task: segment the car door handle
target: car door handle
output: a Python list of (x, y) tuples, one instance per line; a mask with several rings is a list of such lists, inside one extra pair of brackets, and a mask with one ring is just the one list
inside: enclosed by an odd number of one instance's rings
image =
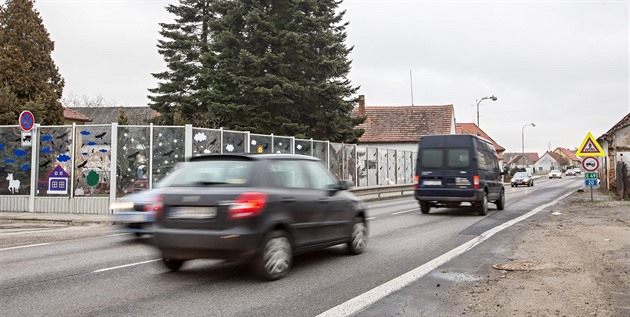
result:
[(282, 200), (283, 203), (291, 203), (295, 202), (295, 198), (293, 197), (283, 197)]
[(318, 202), (322, 204), (324, 203), (328, 203), (329, 201), (329, 199), (327, 198), (321, 198), (317, 200), (320, 201)]

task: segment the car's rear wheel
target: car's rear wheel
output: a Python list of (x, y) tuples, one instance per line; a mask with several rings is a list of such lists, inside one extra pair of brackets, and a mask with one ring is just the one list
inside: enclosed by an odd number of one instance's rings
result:
[(505, 192), (502, 188), (499, 197), (499, 199), (495, 201), (495, 204), (498, 210), (504, 210), (505, 204)]
[(285, 277), (289, 272), (292, 262), (292, 247), (291, 242), (287, 234), (283, 231), (273, 231), (266, 236), (262, 249), (257, 254), (252, 263), (252, 269), (254, 274), (258, 277), (265, 280), (276, 280)]
[(182, 266), (184, 262), (183, 260), (164, 258), (162, 260), (163, 263), (170, 271), (175, 272), (179, 270)]
[(347, 244), (349, 254), (355, 255), (363, 253), (367, 245), (368, 235), (368, 230), (364, 218), (357, 217), (353, 222), (351, 237)]
[(477, 207), (477, 211), (480, 216), (484, 216), (487, 214), (488, 208), (488, 200), (487, 193), (484, 192), (484, 194), (481, 201), (476, 203), (475, 206)]
[(430, 210), (430, 206), (428, 202), (420, 202), (420, 207), (421, 213), (426, 214), (428, 214)]

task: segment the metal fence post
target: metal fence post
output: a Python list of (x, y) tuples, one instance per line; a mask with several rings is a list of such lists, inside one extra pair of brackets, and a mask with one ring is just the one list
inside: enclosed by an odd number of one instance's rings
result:
[(220, 152), (218, 153), (223, 153), (224, 149), (223, 151), (224, 145), (224, 134), (223, 127), (220, 127)]
[(31, 174), (30, 191), (28, 209), (29, 212), (35, 212), (35, 197), (37, 192), (38, 186), (38, 158), (39, 152), (38, 148), (39, 142), (39, 124), (35, 123), (32, 130), (31, 141)]
[(70, 190), (69, 188), (70, 193), (69, 198), (74, 198), (74, 188), (75, 178), (76, 154), (75, 156), (76, 150), (76, 144), (77, 140), (76, 131), (76, 123), (72, 123), (71, 133), (72, 137), (71, 156), (72, 167), (70, 171)]
[(111, 123), (111, 140), (110, 147), (111, 145), (110, 154), (110, 204), (115, 202), (116, 198), (117, 188), (117, 163), (118, 131), (118, 123)]
[(151, 189), (153, 184), (153, 161), (154, 157), (153, 153), (154, 145), (153, 141), (154, 139), (154, 128), (153, 123), (150, 123), (149, 128), (149, 169), (148, 184), (148, 188)]
[(192, 147), (194, 139), (193, 138), (193, 132), (192, 125), (190, 124), (186, 124), (185, 127), (185, 149), (184, 147), (185, 153), (184, 152), (185, 157), (185, 161), (193, 156), (193, 152)]

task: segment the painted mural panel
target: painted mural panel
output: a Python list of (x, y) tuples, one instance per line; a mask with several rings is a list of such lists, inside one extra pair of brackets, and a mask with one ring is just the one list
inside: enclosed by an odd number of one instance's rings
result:
[(246, 132), (223, 131), (223, 153), (244, 153), (246, 148), (247, 134)]
[(38, 134), (35, 139), (39, 142), (38, 146), (39, 150), (38, 156), (37, 191), (37, 196), (70, 196), (73, 161), (72, 145), (73, 139), (72, 130), (72, 126), (57, 126), (53, 127), (41, 127)]
[(396, 184), (397, 182), (397, 166), (398, 154), (396, 150), (388, 149), (387, 152), (387, 183), (383, 184), (384, 185), (389, 185)]
[(111, 126), (85, 126), (76, 126), (75, 138), (76, 142), (76, 148), (74, 156), (75, 179), (73, 191), (75, 196), (80, 197), (109, 197), (111, 158)]
[(356, 146), (352, 144), (347, 144), (343, 146), (343, 164), (342, 168), (343, 172), (343, 180), (351, 181), (355, 187), (357, 184), (356, 175), (357, 157)]
[(116, 196), (120, 197), (126, 194), (148, 189), (150, 149), (150, 128), (147, 126), (118, 126), (118, 141), (117, 164), (117, 181)]
[(289, 137), (282, 137), (274, 136), (273, 140), (274, 146), (273, 152), (276, 153), (292, 153), (292, 147), (293, 139)]
[(342, 168), (343, 158), (343, 144), (337, 143), (329, 143), (329, 160), (328, 167), (331, 172), (339, 179), (343, 179), (343, 172)]
[(152, 176), (153, 184), (158, 182), (172, 170), (177, 163), (185, 161), (185, 129), (182, 127), (153, 127), (153, 149)]
[(327, 161), (328, 146), (328, 142), (322, 141), (313, 141), (313, 156), (318, 158), (320, 159), (324, 162), (325, 166)]
[(193, 144), (192, 148), (193, 152), (193, 156), (215, 153), (221, 153), (221, 131), (213, 129), (193, 128)]
[(378, 184), (376, 185), (387, 185), (388, 183), (388, 170), (387, 172), (388, 164), (387, 149), (381, 149), (379, 148), (377, 152), (378, 152), (379, 161), (378, 164)]
[(357, 172), (358, 182), (357, 186), (361, 187), (368, 186), (367, 179), (367, 172), (368, 174), (367, 168), (368, 164), (367, 157), (367, 147), (357, 146), (356, 154), (357, 158)]
[(368, 186), (376, 186), (378, 183), (378, 172), (379, 168), (378, 163), (378, 148), (372, 147), (367, 147), (367, 170)]
[(268, 135), (250, 134), (250, 153), (267, 154), (272, 153), (272, 137)]
[(31, 173), (31, 162), (32, 150), (31, 146), (22, 146), (22, 131), (20, 127), (16, 126), (12, 127), (2, 127), (0, 130), (0, 180), (2, 185), (0, 187), (0, 195), (30, 195)]
[(294, 153), (297, 154), (306, 155), (311, 156), (312, 144), (312, 140), (296, 139), (295, 140), (295, 144)]

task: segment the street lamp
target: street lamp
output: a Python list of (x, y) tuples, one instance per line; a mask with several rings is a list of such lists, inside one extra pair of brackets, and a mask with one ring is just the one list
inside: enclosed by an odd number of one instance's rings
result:
[(487, 96), (480, 99), (476, 101), (477, 111), (477, 127), (480, 128), (479, 121), (479, 104), (484, 100), (489, 99), (493, 101), (496, 101), (498, 98), (496, 96), (492, 95), (493, 96), (487, 97)]
[(524, 129), (526, 126), (530, 126), (535, 127), (535, 124), (533, 123), (529, 124), (527, 124), (522, 127), (522, 154), (524, 157)]

